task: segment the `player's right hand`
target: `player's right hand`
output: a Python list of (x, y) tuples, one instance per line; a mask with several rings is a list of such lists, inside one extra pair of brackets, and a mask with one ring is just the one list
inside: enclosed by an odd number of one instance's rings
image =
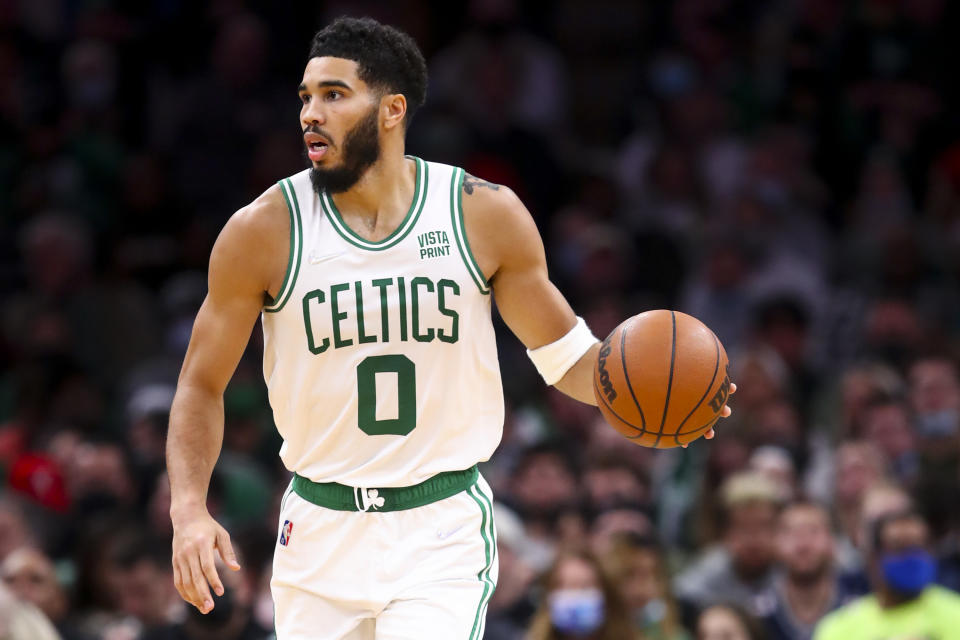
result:
[(231, 569), (235, 571), (240, 569), (227, 531), (213, 519), (205, 508), (200, 508), (185, 514), (181, 513), (172, 518), (174, 527), (172, 562), (176, 589), (184, 600), (205, 614), (213, 609), (214, 603), (210, 588), (219, 596), (224, 593), (224, 588), (216, 569), (214, 550), (216, 549), (224, 563)]

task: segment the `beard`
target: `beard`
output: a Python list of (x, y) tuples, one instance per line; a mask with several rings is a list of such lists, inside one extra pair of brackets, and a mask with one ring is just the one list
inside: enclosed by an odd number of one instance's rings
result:
[(369, 111), (344, 137), (342, 149), (343, 157), (340, 166), (331, 168), (323, 168), (311, 167), (310, 178), (314, 189), (319, 195), (323, 190), (330, 194), (340, 193), (348, 190), (356, 184), (367, 170), (379, 159), (380, 151), (378, 119), (378, 108), (375, 104)]
[(821, 580), (830, 571), (831, 566), (829, 561), (825, 560), (814, 567), (808, 567), (798, 570), (787, 567), (787, 570), (791, 581), (801, 586), (810, 586)]

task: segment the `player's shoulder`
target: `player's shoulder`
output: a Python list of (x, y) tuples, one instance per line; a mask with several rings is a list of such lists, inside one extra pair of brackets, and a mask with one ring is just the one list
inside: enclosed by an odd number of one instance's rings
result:
[(532, 240), (537, 231), (530, 213), (515, 192), (507, 186), (464, 172), (460, 187), (460, 200), (464, 222), (469, 234), (477, 237), (483, 242), (492, 242), (496, 244), (503, 242), (510, 244), (516, 241)]
[(279, 183), (271, 186), (251, 202), (236, 211), (229, 219), (224, 229), (236, 232), (239, 235), (256, 237), (265, 233), (271, 235), (283, 230), (289, 226), (289, 219), (288, 208), (285, 197)]
[(476, 176), (464, 171), (460, 186), (460, 196), (465, 216), (501, 217), (526, 213), (526, 209), (514, 191), (507, 186)]
[(251, 202), (231, 215), (220, 232), (211, 255), (211, 269), (223, 268), (243, 274), (266, 288), (276, 279), (275, 274), (283, 269), (279, 256), (287, 256), (289, 244), (290, 221), (286, 201), (280, 186), (275, 184)]
[(277, 251), (286, 256), (286, 246), (289, 242), (290, 222), (287, 201), (283, 191), (278, 183), (271, 186), (255, 199), (232, 214), (220, 232), (214, 251), (233, 253), (246, 253), (255, 248), (258, 254), (272, 254)]
[(464, 172), (460, 185), (460, 205), (462, 209), (462, 217), (469, 243), (482, 271), (491, 279), (508, 263), (521, 265), (543, 262), (543, 249), (538, 230), (532, 216), (515, 192), (507, 186)]

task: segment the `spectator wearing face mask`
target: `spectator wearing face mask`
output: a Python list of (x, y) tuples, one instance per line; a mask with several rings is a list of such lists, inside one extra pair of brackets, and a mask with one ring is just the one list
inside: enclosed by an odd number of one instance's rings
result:
[(604, 572), (596, 559), (584, 552), (568, 552), (560, 555), (543, 579), (544, 595), (525, 640), (639, 640), (640, 636), (633, 628), (616, 586)]
[(944, 357), (921, 358), (913, 363), (909, 371), (910, 401), (914, 411), (921, 450), (929, 460), (956, 460), (960, 444), (960, 374), (955, 363)]
[(930, 535), (927, 523), (916, 511), (908, 510), (882, 517), (876, 522), (872, 532), (873, 542), (870, 563), (873, 593), (857, 600), (827, 616), (816, 629), (813, 640), (874, 640), (878, 638), (957, 638), (960, 622), (960, 595), (933, 584), (936, 572), (935, 559), (929, 550)]
[(812, 502), (798, 501), (787, 506), (780, 514), (776, 537), (777, 556), (780, 570), (774, 580), (772, 591), (775, 599), (775, 608), (764, 620), (770, 640), (810, 640), (815, 626), (825, 615), (845, 602), (847, 594), (842, 588), (835, 562), (835, 547), (829, 513), (825, 507)]

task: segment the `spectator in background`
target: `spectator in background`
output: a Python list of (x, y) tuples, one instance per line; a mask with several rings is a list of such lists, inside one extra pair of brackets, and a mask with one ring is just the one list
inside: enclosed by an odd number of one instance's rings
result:
[(846, 596), (841, 586), (835, 562), (835, 548), (828, 509), (815, 503), (799, 501), (787, 505), (780, 514), (776, 539), (778, 560), (780, 569), (773, 583), (774, 608), (763, 618), (770, 640), (810, 640), (815, 626), (824, 615), (842, 604)]
[[(686, 543), (687, 547), (710, 545), (716, 543), (722, 536), (721, 524), (723, 500), (721, 494), (725, 484), (731, 476), (747, 468), (751, 449), (745, 438), (736, 430), (722, 439), (716, 439), (704, 454), (703, 470), (699, 473), (698, 486), (682, 485), (675, 488), (667, 486), (668, 490), (687, 489), (686, 495), (697, 501), (685, 516), (694, 525), (680, 528), (681, 522), (672, 527), (663, 526), (670, 523), (672, 512), (678, 510), (673, 500), (661, 500), (661, 530), (660, 539)], [(691, 473), (689, 462), (682, 470)]]
[(124, 575), (120, 560), (129, 548), (135, 549), (143, 540), (143, 531), (139, 523), (118, 513), (101, 513), (80, 523), (74, 553), (76, 572), (75, 590), (76, 622), (75, 628), (94, 638), (102, 638), (112, 629), (122, 629), (124, 633), (139, 633), (142, 625), (139, 621), (126, 614), (121, 608), (121, 591)]
[(119, 608), (122, 614), (135, 619), (141, 624), (145, 632), (159, 627), (182, 616), (184, 607), (173, 585), (173, 573), (169, 557), (167, 541), (143, 535), (130, 537), (116, 552), (118, 571), (117, 593)]
[(8, 554), (28, 543), (28, 527), (24, 511), (17, 498), (7, 492), (0, 492), (0, 563), (4, 560)]
[(841, 542), (845, 559), (845, 566), (856, 564), (855, 553), (851, 550), (856, 548), (859, 538), (860, 516), (863, 497), (867, 489), (885, 477), (886, 470), (882, 455), (873, 444), (866, 441), (848, 441), (838, 447), (834, 462), (834, 476), (833, 505), (834, 516), (839, 526), (841, 536), (846, 537)]
[(549, 542), (578, 544), (585, 533), (579, 510), (577, 475), (571, 458), (560, 445), (547, 443), (530, 447), (521, 457), (512, 475), (509, 487), (509, 497), (506, 501), (526, 522), (528, 535)]
[(617, 537), (624, 535), (629, 535), (645, 537), (653, 535), (655, 530), (651, 517), (645, 513), (634, 508), (624, 507), (610, 508), (595, 514), (589, 530), (589, 548), (598, 557), (603, 557), (610, 551)]
[(63, 640), (89, 640), (88, 637), (74, 630), (74, 624), (68, 617), (70, 604), (66, 593), (56, 574), (55, 567), (49, 558), (40, 550), (23, 547), (9, 554), (0, 566), (0, 577), (9, 589), (20, 601), (34, 605), (53, 623)]
[(584, 498), (591, 508), (602, 510), (607, 508), (627, 505), (639, 509), (649, 506), (650, 496), (649, 480), (628, 460), (629, 454), (616, 455), (611, 452), (604, 455), (597, 454), (588, 460), (581, 475), (581, 480), (585, 493)]
[(888, 468), (895, 479), (905, 486), (915, 486), (920, 472), (920, 464), (911, 412), (907, 404), (893, 398), (879, 397), (872, 400), (866, 408), (862, 435), (864, 439), (876, 445), (884, 457)]
[[(749, 435), (752, 446), (762, 446), (767, 445), (780, 448), (789, 454), (791, 464), (795, 466), (805, 466), (809, 460), (809, 448), (803, 419), (795, 404), (782, 397), (770, 401), (758, 407), (749, 425)], [(792, 488), (797, 479), (796, 478), (790, 480)]]
[(566, 552), (561, 554), (543, 578), (543, 597), (535, 615), (526, 640), (639, 640), (639, 635), (632, 626), (617, 587), (604, 572), (601, 566), (593, 556), (582, 552)]
[(245, 570), (237, 571), (230, 571), (218, 560), (217, 569), (225, 588), (224, 596), (217, 597), (215, 607), (209, 614), (201, 614), (196, 608), (187, 607), (186, 619), (182, 622), (156, 628), (143, 634), (139, 640), (267, 640), (274, 637), (259, 625), (253, 618), (251, 610), (254, 585), (250, 583)]
[(929, 459), (935, 460), (947, 458), (954, 462), (960, 443), (960, 375), (954, 362), (946, 357), (919, 358), (909, 369), (910, 401), (916, 416), (917, 431), (921, 444), (921, 448)]
[(722, 546), (709, 550), (698, 558), (676, 581), (677, 594), (685, 606), (698, 609), (720, 602), (734, 603), (757, 615), (768, 611), (771, 605), (770, 590), (775, 559), (775, 532), (782, 491), (764, 475), (753, 472), (743, 472), (729, 477), (722, 490), (723, 510), (722, 525), (723, 531)]
[(494, 508), (494, 518), (497, 525), (497, 550), (499, 557), (500, 569), (496, 588), (489, 602), (484, 639), (489, 640), (521, 640), (536, 607), (532, 594), (532, 587), (539, 573), (547, 569), (552, 562), (552, 553), (527, 537), (523, 523), (511, 510), (496, 502)]
[(777, 295), (759, 302), (754, 310), (755, 334), (760, 343), (773, 349), (779, 356), (789, 372), (792, 385), (787, 389), (789, 397), (801, 406), (806, 406), (810, 399), (816, 386), (815, 377), (809, 362), (808, 352), (810, 348), (808, 344), (812, 319), (803, 301), (791, 295)]
[(610, 549), (601, 559), (608, 573), (619, 587), (625, 604), (635, 626), (640, 629), (644, 640), (689, 640), (690, 636), (680, 624), (679, 611), (671, 590), (666, 564), (666, 555), (662, 546), (649, 536), (627, 533), (614, 536)]
[(738, 380), (737, 409), (738, 420), (749, 421), (758, 412), (772, 401), (788, 396), (790, 381), (790, 372), (781, 356), (768, 345), (752, 346), (739, 354), (732, 354), (730, 359), (731, 379)]
[(732, 238), (720, 237), (711, 243), (702, 266), (688, 279), (680, 308), (699, 319), (712, 329), (730, 353), (742, 346), (747, 333), (751, 300), (748, 284), (750, 257), (735, 234)]
[(793, 460), (786, 449), (778, 446), (764, 445), (756, 448), (751, 455), (748, 465), (749, 469), (765, 476), (781, 490), (780, 501), (787, 502), (793, 499), (797, 492), (796, 468)]
[(617, 455), (609, 452), (604, 455), (597, 454), (590, 457), (583, 471), (581, 482), (584, 487), (584, 503), (592, 515), (589, 534), (591, 551), (601, 559), (609, 549), (612, 539), (620, 533), (629, 532), (640, 535), (650, 535), (653, 531), (651, 513), (649, 480), (623, 455)]
[(927, 523), (916, 511), (908, 510), (881, 517), (871, 530), (873, 540), (870, 559), (870, 569), (873, 592), (828, 615), (818, 626), (814, 635), (815, 640), (872, 640), (876, 638), (952, 638), (956, 636), (960, 617), (960, 595), (933, 584), (936, 570), (935, 560), (929, 550), (930, 540)]
[(902, 370), (907, 366), (914, 353), (923, 348), (924, 341), (928, 339), (931, 327), (927, 326), (917, 307), (912, 301), (892, 295), (885, 295), (871, 302), (864, 315), (862, 329), (863, 347), (871, 357), (883, 360), (895, 368)]
[(851, 595), (864, 595), (870, 592), (870, 585), (866, 558), (870, 557), (872, 541), (870, 532), (877, 521), (884, 516), (911, 508), (913, 504), (912, 498), (901, 486), (885, 481), (879, 481), (871, 486), (864, 492), (853, 538), (845, 540), (846, 546), (846, 555), (841, 578), (844, 590)]
[(959, 504), (958, 496), (960, 489), (955, 488), (951, 495), (953, 508), (948, 515), (949, 529), (938, 549), (938, 583), (960, 593), (960, 514), (956, 513), (955, 505)]
[(765, 640), (766, 636), (757, 620), (737, 605), (724, 604), (710, 606), (700, 614), (697, 624), (697, 640)]
[[(769, 555), (724, 505), (724, 482), (746, 468), (830, 506), (838, 532), (834, 559), (845, 593), (870, 593), (871, 528), (880, 517), (912, 507), (924, 512), (939, 555), (939, 584), (960, 589), (960, 142), (960, 76), (947, 64), (960, 50), (960, 6), (947, 0), (598, 2), (473, 1), (284, 3), (305, 19), (289, 21), (267, 2), (36, 2), (0, 2), (0, 419), (0, 573), (9, 570), (16, 591), (29, 573), (37, 578), (35, 595), (66, 640), (81, 629), (97, 640), (109, 629), (134, 637), (155, 595), (145, 583), (166, 572), (146, 561), (121, 567), (129, 529), (170, 537), (169, 486), (161, 467), (169, 394), (206, 289), (205, 266), (217, 231), (237, 203), (299, 166), (296, 132), (277, 125), (295, 95), (277, 83), (283, 69), (301, 65), (303, 32), (338, 13), (364, 13), (413, 28), (434, 72), (429, 103), (411, 126), (409, 153), (461, 165), (528, 198), (556, 273), (600, 337), (633, 313), (656, 307), (682, 308), (706, 322), (726, 346), (738, 390), (733, 420), (716, 440), (671, 452), (631, 447), (589, 407), (547, 390), (513, 338), (499, 343), (509, 413), (503, 443), (483, 473), (518, 511), (513, 530), (498, 509), (501, 581), (489, 605), (487, 640), (516, 639), (529, 624), (539, 593), (531, 583), (551, 565), (557, 548), (586, 544), (598, 558), (626, 537), (659, 535), (668, 558), (726, 559), (725, 585), (744, 586), (728, 545)], [(257, 328), (226, 402), (225, 454), (210, 487), (211, 510), (275, 537), (277, 505), (289, 479), (275, 459), (259, 370)], [(775, 592), (826, 552), (819, 533), (794, 538), (794, 550), (780, 556)], [(630, 549), (622, 566), (632, 610), (653, 590), (651, 552)], [(700, 638), (751, 640), (751, 625), (730, 608), (713, 607), (704, 615)], [(0, 594), (0, 640), (11, 614), (35, 621), (17, 640), (47, 640), (36, 612)], [(257, 573), (256, 618), (264, 628), (273, 624), (268, 570)], [(214, 638), (195, 621), (161, 627), (164, 638)], [(820, 532), (817, 510), (790, 507), (780, 520), (799, 519)], [(56, 576), (73, 596), (64, 621), (57, 617)], [(633, 473), (594, 460), (625, 452)], [(561, 447), (529, 447), (549, 434), (562, 438)], [(244, 549), (251, 570), (269, 566)]]
[(857, 437), (864, 432), (864, 422), (872, 400), (878, 397), (901, 397), (906, 391), (905, 383), (895, 369), (878, 361), (867, 364), (859, 364), (848, 368), (842, 376), (840, 384), (840, 406), (837, 412), (835, 430), (841, 438)]
[(32, 604), (18, 600), (7, 587), (0, 583), (0, 640), (61, 640), (60, 636), (43, 614)]

